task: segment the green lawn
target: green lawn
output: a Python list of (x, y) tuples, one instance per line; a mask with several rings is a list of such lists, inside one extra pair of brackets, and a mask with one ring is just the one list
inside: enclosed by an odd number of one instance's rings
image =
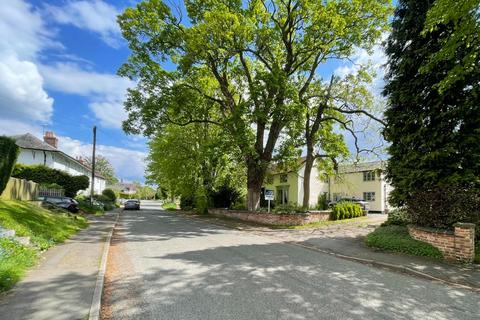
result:
[(426, 256), (436, 258), (442, 258), (442, 254), (438, 249), (427, 243), (416, 240), (409, 235), (407, 227), (403, 226), (390, 225), (388, 226), (381, 226), (367, 236), (365, 240), (366, 245), (372, 247), (388, 251), (399, 252), (419, 256)]
[(177, 208), (177, 204), (172, 202), (167, 202), (169, 203), (164, 203), (162, 206), (163, 209), (168, 210), (176, 210)]
[(0, 226), (6, 229), (11, 229), (15, 230), (17, 236), (27, 236), (31, 238), (32, 246), (24, 246), (11, 239), (0, 239), (0, 291), (4, 291), (10, 288), (22, 277), (26, 270), (35, 263), (38, 252), (46, 249), (57, 243), (62, 242), (82, 228), (84, 228), (89, 224), (85, 218), (64, 213), (56, 213), (29, 203), (20, 201), (10, 201), (0, 200)]

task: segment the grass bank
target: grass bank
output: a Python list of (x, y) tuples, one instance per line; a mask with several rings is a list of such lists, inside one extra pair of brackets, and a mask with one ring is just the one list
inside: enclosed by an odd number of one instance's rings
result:
[(424, 256), (441, 259), (442, 257), (441, 252), (433, 246), (427, 243), (413, 239), (409, 234), (406, 226), (389, 225), (387, 226), (381, 226), (371, 233), (366, 236), (365, 242), (367, 246), (393, 252), (399, 252), (412, 255), (420, 256)]
[(317, 228), (326, 226), (342, 224), (349, 223), (358, 223), (360, 227), (362, 222), (367, 219), (367, 215), (362, 217), (352, 218), (348, 219), (336, 220), (331, 220), (315, 222), (302, 225), (293, 226), (285, 225), (281, 225), (273, 226), (269, 225), (268, 227), (272, 229), (293, 229), (297, 230), (313, 228)]
[(17, 236), (26, 237), (30, 237), (31, 241), (31, 246), (25, 246), (12, 239), (0, 239), (0, 291), (5, 291), (12, 287), (23, 275), (27, 268), (31, 267), (35, 263), (38, 253), (58, 243), (62, 242), (81, 229), (86, 227), (89, 224), (85, 218), (64, 213), (55, 213), (51, 211), (26, 202), (18, 201), (10, 201), (0, 200), (0, 226), (6, 229), (10, 229), (15, 230)]
[(176, 210), (177, 208), (177, 204), (172, 202), (170, 202), (162, 204), (162, 208), (166, 210)]

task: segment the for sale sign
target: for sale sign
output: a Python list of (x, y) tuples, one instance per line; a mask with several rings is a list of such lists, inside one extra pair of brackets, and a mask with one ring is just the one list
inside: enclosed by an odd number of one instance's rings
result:
[(274, 200), (274, 190), (265, 190), (265, 200)]

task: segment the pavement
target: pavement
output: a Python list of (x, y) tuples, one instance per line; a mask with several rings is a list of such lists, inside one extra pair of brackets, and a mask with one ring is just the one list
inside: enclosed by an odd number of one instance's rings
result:
[[(115, 230), (110, 249), (103, 295), (102, 319), (213, 319), (246, 319), (422, 319), (479, 319), (480, 294), (467, 290), (339, 258), (302, 247), (286, 238), (253, 232), (247, 232), (161, 210), (156, 203), (142, 202), (143, 208), (140, 212), (131, 211), (123, 213)], [(296, 240), (314, 242), (313, 238)]]
[(386, 220), (386, 215), (372, 214), (365, 219), (358, 222), (337, 224), (305, 229), (272, 229), (262, 226), (257, 226), (246, 223), (218, 218), (195, 216), (199, 219), (206, 219), (210, 222), (257, 234), (258, 235), (278, 238), (296, 244), (326, 252), (331, 253), (390, 267), (394, 267), (398, 270), (447, 282), (453, 284), (470, 287), (480, 291), (480, 269), (478, 265), (472, 265), (449, 263), (432, 258), (393, 253), (377, 250), (367, 247), (364, 243), (363, 238)]
[(81, 231), (64, 243), (56, 246), (42, 254), (39, 264), (28, 272), (25, 278), (21, 281), (10, 291), (0, 297), (0, 320), (13, 320), (26, 319), (30, 320), (45, 319), (66, 320), (87, 319), (89, 314), (106, 237), (113, 227), (116, 214), (107, 214), (103, 217), (91, 217), (89, 228)]

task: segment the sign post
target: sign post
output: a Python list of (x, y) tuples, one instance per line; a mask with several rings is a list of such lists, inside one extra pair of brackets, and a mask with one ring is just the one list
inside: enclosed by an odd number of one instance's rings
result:
[(269, 201), (268, 202), (268, 213), (270, 213), (270, 201), (273, 200), (274, 200), (274, 190), (265, 190), (265, 200)]

